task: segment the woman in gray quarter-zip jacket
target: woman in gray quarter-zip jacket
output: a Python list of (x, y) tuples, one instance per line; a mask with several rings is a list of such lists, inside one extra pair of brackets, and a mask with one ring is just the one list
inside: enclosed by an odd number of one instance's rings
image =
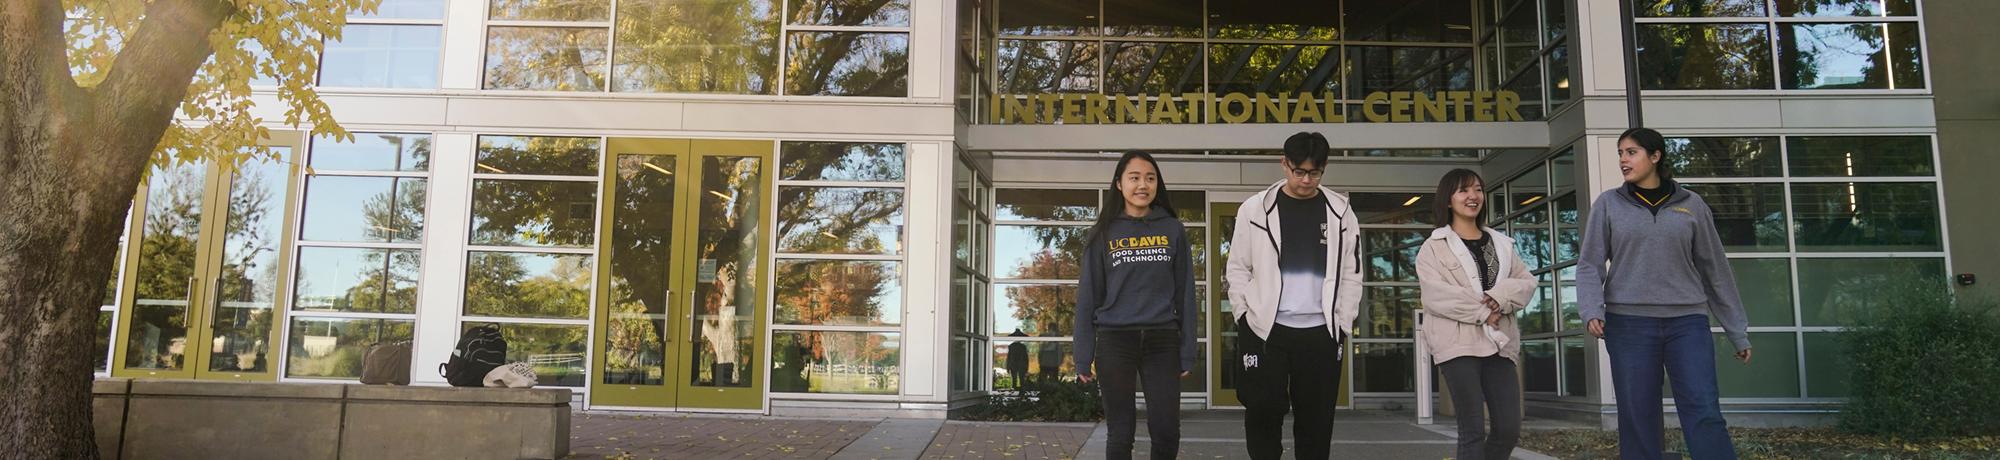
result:
[(1632, 128), (1619, 137), (1617, 159), (1625, 184), (1599, 194), (1588, 214), (1576, 281), (1578, 308), (1591, 334), (1603, 339), (1609, 359), (1618, 412), (1621, 458), (1654, 459), (1663, 458), (1661, 391), (1663, 375), (1672, 385), (1672, 395), (1692, 459), (1736, 459), (1720, 408), (1711, 318), (1723, 327), (1737, 359), (1749, 364), (1752, 350), (1746, 330), (1747, 317), (1709, 207), (1699, 195), (1674, 183), (1661, 134), (1648, 128)]

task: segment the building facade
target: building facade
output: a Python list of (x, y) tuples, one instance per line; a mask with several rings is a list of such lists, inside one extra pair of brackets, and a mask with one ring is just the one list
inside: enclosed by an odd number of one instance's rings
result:
[[(433, 385), (461, 330), (496, 323), (509, 341), (509, 360), (532, 363), (543, 385), (573, 388), (585, 408), (938, 417), (1034, 379), (1074, 379), (1070, 326), (1083, 230), (1095, 216), (1119, 151), (1154, 152), (1198, 251), (1203, 368), (1182, 383), (1191, 406), (1237, 407), (1229, 359), (1235, 341), (1221, 275), (1237, 203), (1281, 178), (1277, 147), (1294, 131), (1325, 132), (1335, 150), (1324, 183), (1350, 196), (1363, 222), (1364, 302), (1343, 383), (1344, 406), (1410, 408), (1432, 379), (1413, 332), (1421, 318), (1413, 256), (1433, 224), (1426, 201), (1444, 171), (1469, 167), (1487, 178), (1494, 227), (1512, 234), (1543, 287), (1523, 315), (1523, 381), (1532, 413), (1610, 422), (1612, 401), (1605, 357), (1581, 328), (1570, 287), (1589, 200), (1620, 181), (1611, 152), (1627, 122), (1621, 21), (1615, 2), (1560, 0), (1277, 1), (1141, 0), (388, 0), (328, 41), (316, 85), (353, 142), (279, 130), (270, 141), (278, 156), (241, 165), (190, 164), (156, 169), (137, 196), (120, 265), (99, 319), (105, 376), (270, 381), (354, 381), (370, 344), (413, 340), (415, 381)], [(1959, 258), (1994, 245), (1951, 239), (1950, 173), (1960, 159), (1994, 153), (1939, 149), (1946, 69), (1973, 62), (1933, 62), (1933, 1), (1761, 0), (1722, 1), (1637, 0), (1638, 80), (1647, 124), (1668, 134), (1678, 178), (1710, 201), (1750, 312), (1755, 365), (1722, 364), (1723, 403), (1732, 417), (1786, 424), (1832, 412), (1843, 398), (1845, 363), (1834, 337), (1856, 308), (1885, 303), (1874, 288), (1899, 276), (1945, 283)], [(1980, 124), (1993, 107), (1951, 111)]]

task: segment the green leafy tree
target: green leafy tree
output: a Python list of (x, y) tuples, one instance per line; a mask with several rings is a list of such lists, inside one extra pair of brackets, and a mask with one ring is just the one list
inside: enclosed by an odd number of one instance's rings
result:
[(93, 458), (98, 457), (90, 414), (91, 352), (96, 312), (114, 268), (118, 237), (135, 192), (150, 163), (172, 164), (203, 160), (231, 163), (273, 154), (256, 143), (267, 134), (266, 120), (254, 115), (249, 81), (260, 78), (277, 80), (276, 99), (286, 107), (284, 123), (343, 138), (347, 136), (310, 86), (325, 38), (338, 38), (349, 12), (374, 10), (375, 0), (16, 0), (0, 3), (0, 97), (0, 215), (0, 296), (0, 354), (14, 360), (0, 383), (0, 451), (31, 458)]

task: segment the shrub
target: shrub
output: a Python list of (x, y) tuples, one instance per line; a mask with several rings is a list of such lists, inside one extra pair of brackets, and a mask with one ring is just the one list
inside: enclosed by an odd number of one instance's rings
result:
[(1911, 439), (2000, 434), (2000, 392), (1992, 386), (2000, 382), (2000, 318), (1991, 299), (1959, 299), (1940, 283), (1908, 282), (1884, 287), (1889, 295), (1874, 298), (1896, 300), (1872, 302), (1854, 312), (1853, 321), (1841, 338), (1853, 363), (1850, 380), (1851, 395), (1840, 416), (1840, 428), (1853, 432)]
[(997, 421), (1090, 422), (1101, 420), (1103, 415), (1101, 394), (1097, 384), (1072, 381), (1046, 381), (1028, 383), (1015, 390), (995, 390), (989, 395), (987, 404), (970, 409), (963, 418), (972, 420)]

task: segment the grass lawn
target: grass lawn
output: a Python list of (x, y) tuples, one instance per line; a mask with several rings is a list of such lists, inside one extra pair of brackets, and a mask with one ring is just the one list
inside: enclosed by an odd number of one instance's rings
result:
[[(1739, 457), (1747, 459), (2000, 459), (2000, 437), (1994, 436), (1906, 442), (1892, 439), (1843, 433), (1829, 428), (1730, 428)], [(1526, 430), (1519, 447), (1563, 459), (1617, 459), (1617, 432), (1586, 429)], [(1678, 430), (1668, 429), (1666, 444), (1669, 451), (1685, 452), (1685, 447)]]

